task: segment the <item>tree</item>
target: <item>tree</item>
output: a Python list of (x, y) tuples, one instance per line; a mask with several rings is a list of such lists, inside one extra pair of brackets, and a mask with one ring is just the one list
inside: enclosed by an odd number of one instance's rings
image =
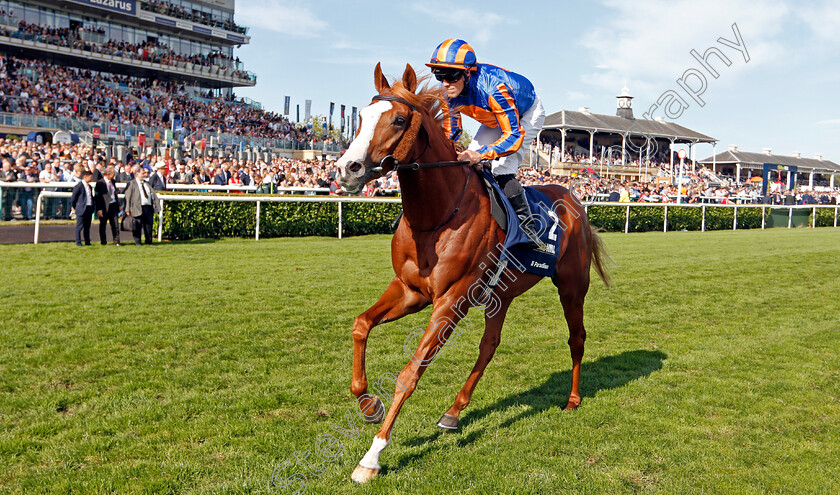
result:
[(456, 145), (456, 150), (461, 151), (467, 149), (473, 138), (468, 131), (462, 129), (462, 133)]
[[(312, 134), (315, 139), (322, 140), (324, 137), (324, 127), (323, 125), (325, 117), (321, 115), (315, 115), (311, 117), (312, 127)], [(340, 130), (334, 127), (331, 129), (327, 129), (327, 137), (332, 139), (338, 141), (340, 137)]]

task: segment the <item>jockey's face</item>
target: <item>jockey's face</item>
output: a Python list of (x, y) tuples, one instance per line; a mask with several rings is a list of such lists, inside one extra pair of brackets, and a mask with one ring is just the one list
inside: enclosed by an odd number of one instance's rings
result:
[(452, 68), (447, 68), (435, 67), (432, 71), (435, 77), (442, 85), (446, 93), (447, 97), (451, 99), (456, 97), (462, 93), (464, 89), (466, 80), (464, 71)]
[(441, 82), (442, 85), (445, 90), (447, 97), (451, 99), (457, 97), (463, 92), (465, 84), (465, 78), (462, 76), (457, 80), (453, 82), (449, 82), (445, 80)]

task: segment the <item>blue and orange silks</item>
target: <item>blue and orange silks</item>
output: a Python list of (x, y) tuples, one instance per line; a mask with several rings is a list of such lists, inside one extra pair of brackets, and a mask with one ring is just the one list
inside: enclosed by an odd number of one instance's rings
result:
[(523, 144), (524, 134), (519, 117), (532, 106), (537, 96), (532, 83), (522, 75), (488, 64), (477, 64), (477, 70), (471, 72), (467, 88), (461, 95), (448, 101), (450, 112), (450, 118), (445, 120), (445, 127), (450, 140), (457, 141), (461, 136), (461, 114), (471, 117), (486, 126), (494, 128), (500, 127), (502, 132), (500, 138), (495, 142), (477, 149), (482, 159), (494, 159), (517, 152)]

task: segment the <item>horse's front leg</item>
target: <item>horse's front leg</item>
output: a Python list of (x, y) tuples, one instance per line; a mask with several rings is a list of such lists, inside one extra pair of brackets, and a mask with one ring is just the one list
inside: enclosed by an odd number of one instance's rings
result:
[(479, 357), (465, 384), (456, 397), (454, 403), (440, 419), (438, 423), (439, 427), (450, 430), (456, 430), (459, 425), (460, 412), (470, 403), (471, 397), (486, 367), (492, 359), (500, 341), (502, 329), (507, 311), (513, 299), (509, 298), (500, 299), (500, 304), (497, 309), (491, 312), (485, 311), (485, 331), (479, 345)]
[(398, 376), (393, 402), (379, 431), (376, 435), (369, 450), (352, 473), (351, 477), (355, 482), (364, 483), (378, 475), (380, 469), (379, 458), (381, 453), (390, 442), (391, 434), (397, 416), (402, 406), (416, 388), (417, 383), (425, 370), (435, 359), (456, 327), (461, 318), (470, 307), (465, 298), (445, 297), (436, 301), (431, 320), (409, 362)]
[(373, 423), (379, 423), (384, 418), (384, 408), (379, 398), (367, 394), (368, 382), (366, 375), (365, 357), (367, 339), (371, 329), (381, 323), (398, 319), (406, 315), (415, 313), (430, 303), (425, 297), (406, 286), (399, 278), (395, 277), (375, 304), (355, 319), (353, 327), (354, 352), (353, 365), (353, 377), (351, 385), (351, 391), (357, 399), (359, 409), (363, 412), (367, 421)]

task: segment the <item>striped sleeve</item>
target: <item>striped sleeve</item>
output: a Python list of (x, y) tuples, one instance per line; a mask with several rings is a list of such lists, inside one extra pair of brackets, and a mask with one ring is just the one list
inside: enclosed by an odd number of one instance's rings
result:
[(462, 133), (462, 125), (461, 114), (458, 110), (453, 110), (448, 99), (444, 103), (443, 113), (449, 116), (443, 120), (444, 128), (446, 134), (450, 140), (456, 143), (459, 140)]
[(479, 148), (478, 152), (483, 159), (494, 159), (517, 152), (522, 146), (524, 138), (524, 132), (519, 121), (519, 115), (514, 100), (506, 84), (499, 84), (494, 92), (489, 96), (488, 101), (489, 106), (496, 118), (502, 133), (501, 137), (493, 144)]

